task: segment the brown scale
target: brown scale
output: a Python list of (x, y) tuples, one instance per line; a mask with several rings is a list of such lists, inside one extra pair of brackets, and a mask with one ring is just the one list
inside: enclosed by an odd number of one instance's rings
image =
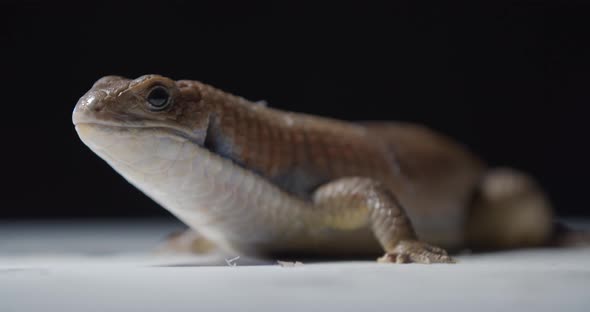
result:
[(263, 145), (261, 144), (260, 123), (256, 120), (254, 115), (251, 110), (246, 110), (246, 118), (249, 120), (253, 120), (246, 129), (247, 133), (247, 137), (254, 138), (254, 140), (250, 140), (247, 144), (247, 148), (243, 155), (245, 163), (251, 164), (256, 159), (260, 157), (260, 149)]

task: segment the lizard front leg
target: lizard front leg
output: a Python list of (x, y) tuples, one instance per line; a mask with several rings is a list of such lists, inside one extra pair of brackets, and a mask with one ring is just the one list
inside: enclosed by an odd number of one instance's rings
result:
[(418, 240), (408, 217), (394, 194), (380, 183), (369, 178), (351, 177), (337, 180), (326, 184), (318, 188), (313, 195), (313, 200), (320, 218), (321, 225), (335, 229), (350, 230), (369, 225), (375, 236), (385, 251), (385, 255), (377, 260), (380, 262), (407, 263), (411, 262), (422, 263), (454, 263), (453, 259), (447, 255), (446, 251), (440, 248), (432, 246)]

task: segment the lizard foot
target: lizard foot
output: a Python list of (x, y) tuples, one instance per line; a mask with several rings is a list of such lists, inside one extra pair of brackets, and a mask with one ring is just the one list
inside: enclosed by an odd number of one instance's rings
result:
[(378, 262), (383, 263), (420, 263), (424, 264), (437, 263), (457, 263), (454, 259), (450, 257), (444, 249), (427, 244), (419, 241), (409, 240), (403, 240), (405, 241), (400, 241), (392, 251), (388, 252), (382, 257), (377, 259)]
[(166, 241), (157, 248), (156, 252), (161, 253), (167, 253), (171, 252), (182, 253), (187, 253), (206, 254), (212, 252), (215, 248), (214, 244), (195, 231), (189, 229), (172, 233), (166, 239)]

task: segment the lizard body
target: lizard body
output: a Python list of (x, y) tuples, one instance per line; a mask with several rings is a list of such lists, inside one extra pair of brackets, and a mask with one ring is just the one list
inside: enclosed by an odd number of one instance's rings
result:
[(73, 112), (73, 120), (81, 140), (131, 183), (203, 236), (225, 250), (261, 256), (282, 253), (324, 255), (376, 255), (384, 250), (386, 254), (381, 260), (387, 262), (453, 262), (442, 248), (455, 249), (472, 245), (510, 247), (541, 244), (547, 240), (551, 227), (551, 213), (547, 201), (530, 178), (513, 170), (488, 170), (484, 163), (459, 144), (422, 126), (404, 123), (382, 122), (354, 123), (268, 108), (195, 81), (175, 81), (156, 75), (147, 75), (133, 80), (112, 76), (102, 78), (80, 99)]

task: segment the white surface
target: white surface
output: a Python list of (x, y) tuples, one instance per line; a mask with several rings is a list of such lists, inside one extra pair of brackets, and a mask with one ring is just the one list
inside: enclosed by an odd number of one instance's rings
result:
[(394, 265), (360, 262), (306, 263), (302, 266), (284, 267), (273, 265), (246, 266), (253, 262), (240, 259), (235, 267), (228, 267), (221, 256), (198, 257), (182, 255), (157, 255), (150, 251), (172, 230), (182, 228), (179, 223), (126, 221), (94, 223), (71, 221), (67, 223), (22, 223), (0, 224), (0, 312), (21, 311), (271, 311), (403, 311), (412, 310), (489, 311), (590, 311), (590, 249), (546, 249), (457, 256), (461, 263), (453, 265)]

